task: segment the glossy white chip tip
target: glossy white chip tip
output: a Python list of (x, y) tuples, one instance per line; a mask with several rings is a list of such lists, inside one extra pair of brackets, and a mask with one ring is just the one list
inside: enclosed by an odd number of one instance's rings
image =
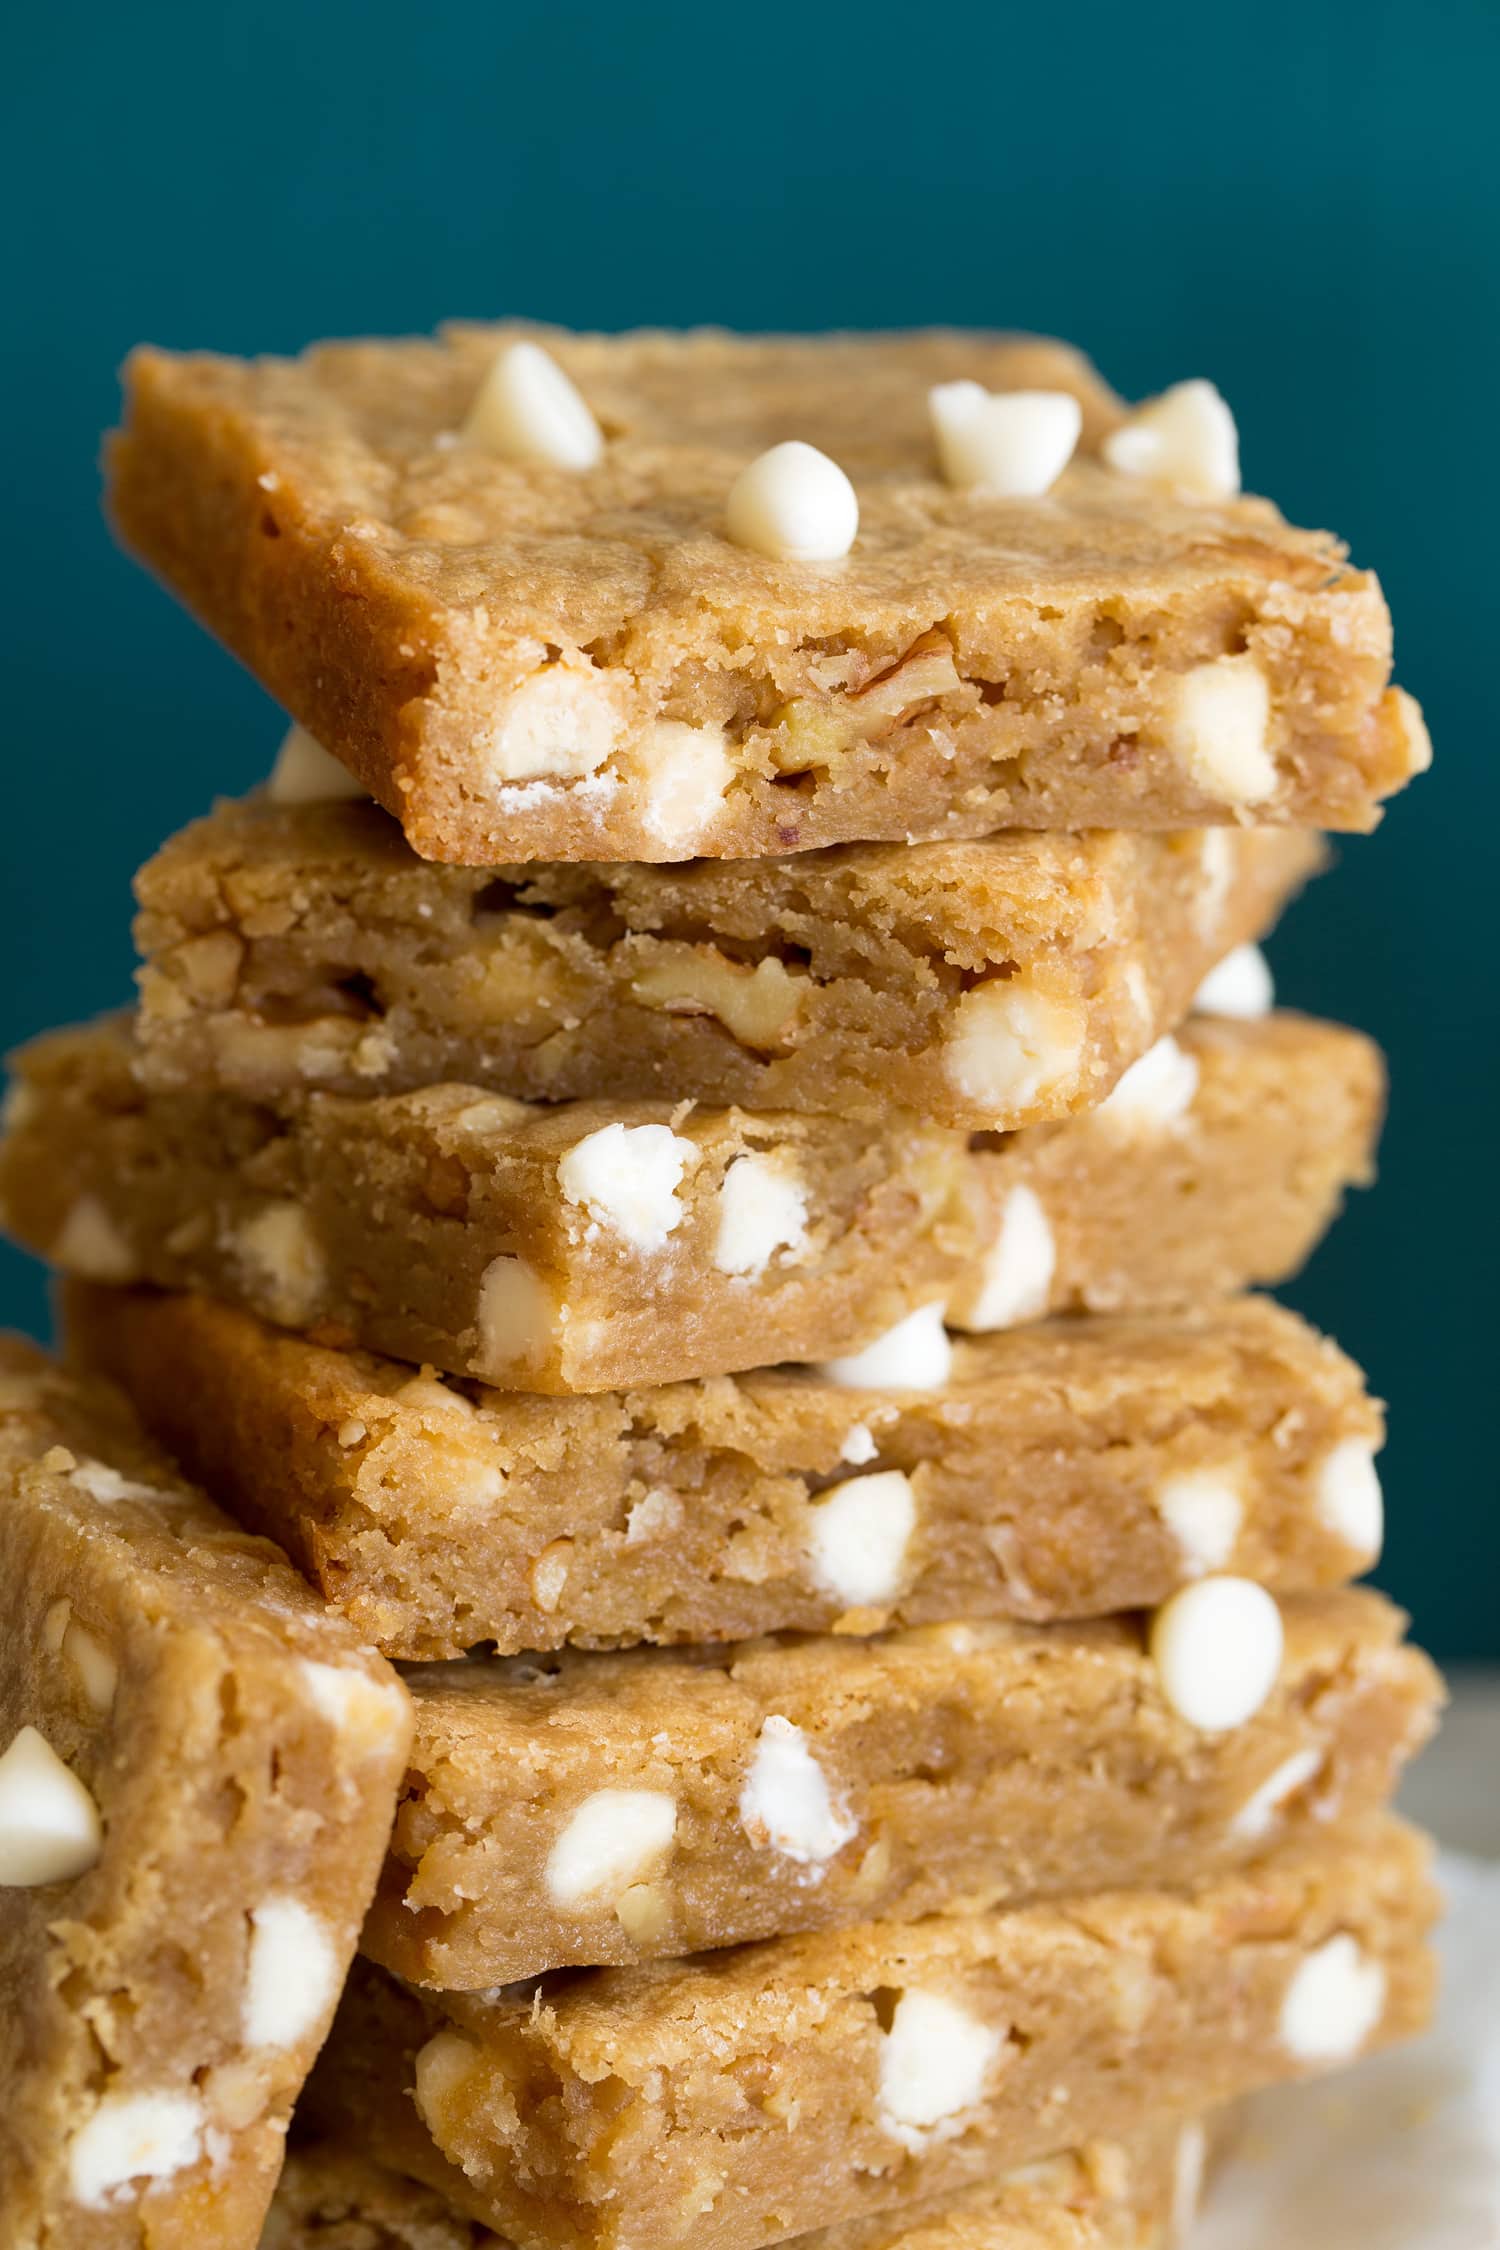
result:
[(1244, 944), (1231, 951), (1212, 969), (1197, 990), (1192, 1005), (1195, 1012), (1248, 1021), (1266, 1017), (1274, 1006), (1274, 983), (1269, 965), (1258, 945)]
[(1245, 1723), (1263, 1706), (1275, 1686), (1282, 1659), (1284, 1636), (1280, 1611), (1273, 1597), (1254, 1581), (1232, 1576), (1209, 1576), (1177, 1591), (1155, 1613), (1150, 1626), (1149, 1650), (1166, 1703), (1187, 1723), (1205, 1733), (1222, 1733)]
[(738, 1801), (739, 1819), (753, 1845), (770, 1848), (799, 1864), (821, 1867), (855, 1836), (859, 1825), (834, 1803), (828, 1780), (809, 1747), (804, 1731), (783, 1715), (772, 1714), (763, 1721), (753, 1759)]
[(473, 445), (509, 459), (580, 471), (595, 467), (604, 455), (604, 440), (596, 418), (571, 379), (550, 353), (533, 341), (522, 339), (504, 346), (490, 365), (462, 427), (462, 436)]
[(267, 797), (273, 803), (290, 806), (365, 798), (368, 794), (361, 783), (304, 728), (294, 723), (280, 745), (267, 785)]
[(944, 1326), (944, 1307), (940, 1301), (918, 1308), (857, 1353), (839, 1356), (821, 1364), (819, 1371), (827, 1381), (846, 1388), (927, 1390), (940, 1388), (950, 1379), (954, 1349)]
[(1045, 1211), (1034, 1191), (1023, 1183), (1012, 1189), (1003, 1205), (995, 1238), (982, 1259), (978, 1288), (968, 1313), (958, 1324), (974, 1332), (993, 1332), (1042, 1317), (1047, 1312), (1057, 1261), (1056, 1243)]
[(1145, 403), (1103, 441), (1102, 454), (1108, 465), (1119, 473), (1170, 486), (1193, 499), (1210, 500), (1231, 497), (1240, 490), (1238, 433), (1232, 412), (1215, 386), (1202, 378), (1181, 382)]
[(1373, 1563), (1381, 1551), (1384, 1531), (1383, 1498), (1373, 1447), (1363, 1439), (1351, 1437), (1340, 1441), (1324, 1459), (1317, 1474), (1316, 1505), (1318, 1516), (1324, 1527)]
[(136, 2094), (116, 2093), (101, 2098), (93, 2114), (68, 2143), (68, 2181), (74, 2200), (85, 2209), (100, 2210), (126, 2202), (125, 2190), (143, 2192), (146, 2184), (170, 2178), (196, 2164), (202, 2155), (206, 2114), (200, 2097), (183, 2091)]
[(1183, 1570), (1195, 1578), (1223, 1569), (1233, 1555), (1245, 1511), (1238, 1481), (1228, 1470), (1204, 1468), (1182, 1472), (1166, 1480), (1156, 1495), (1156, 1508), (1176, 1542)]
[(906, 1557), (917, 1516), (915, 1495), (909, 1477), (901, 1470), (887, 1470), (841, 1481), (814, 1498), (810, 1510), (810, 1558), (814, 1580), (849, 1609), (889, 1603), (901, 1588)]
[(859, 517), (857, 494), (840, 466), (813, 446), (793, 439), (774, 446), (751, 462), (736, 478), (728, 494), (726, 512), (728, 536), (734, 544), (777, 560), (805, 562), (833, 561), (847, 555), (857, 534)]
[(268, 1899), (249, 1915), (251, 1930), (242, 2013), (243, 2040), (252, 2048), (287, 2050), (309, 2039), (332, 2008), (343, 1979), (343, 1968), (326, 1925), (301, 1900), (287, 1896)]
[(697, 1154), (693, 1143), (660, 1123), (630, 1126), (617, 1122), (599, 1129), (575, 1144), (557, 1164), (557, 1179), (567, 1201), (586, 1208), (592, 1219), (644, 1254), (661, 1250), (684, 1215), (677, 1190)]
[(945, 1069), (952, 1085), (987, 1113), (986, 1122), (1004, 1127), (1045, 1100), (1073, 1090), (1083, 1058), (1086, 1028), (1078, 1008), (1044, 994), (1021, 977), (993, 977), (965, 992), (952, 1012), (945, 1044)]
[(1258, 1840), (1271, 1832), (1282, 1809), (1289, 1799), (1316, 1777), (1324, 1763), (1324, 1752), (1309, 1746), (1292, 1753), (1246, 1798), (1231, 1822), (1231, 1832), (1236, 1838)]
[(22, 1727), (0, 1759), (0, 1887), (28, 1888), (75, 1879), (96, 1865), (102, 1851), (103, 1833), (98, 1808), (90, 1792), (34, 1726)]
[(1099, 1109), (1099, 1116), (1124, 1133), (1143, 1135), (1163, 1131), (1180, 1122), (1190, 1110), (1199, 1085), (1199, 1067), (1196, 1059), (1182, 1048), (1171, 1034), (1161, 1037), (1126, 1069)]
[(1366, 1956), (1352, 1934), (1338, 1933), (1300, 1962), (1284, 1993), (1279, 2022), (1280, 2044), (1298, 2062), (1325, 2065), (1347, 2062), (1360, 2052), (1384, 2013), (1387, 1980), (1383, 1964)]
[(992, 393), (975, 381), (958, 381), (934, 387), (929, 393), (929, 408), (944, 478), (951, 485), (996, 498), (1036, 497), (1046, 493), (1071, 460), (1082, 430), (1080, 402), (1067, 392), (1035, 391)]
[(553, 1844), (546, 1863), (545, 1878), (549, 1895), (560, 1907), (611, 1898), (645, 1876), (672, 1844), (677, 1824), (674, 1798), (663, 1792), (641, 1789), (602, 1789), (585, 1800), (572, 1815)]
[(942, 1995), (913, 1988), (902, 1993), (881, 2044), (879, 2064), (879, 2119), (885, 2130), (909, 2149), (917, 2149), (979, 2103), (991, 2068), (1004, 2045), (1003, 2035)]
[(717, 1272), (746, 1279), (760, 1275), (779, 1250), (795, 1256), (806, 1244), (808, 1202), (806, 1189), (785, 1157), (749, 1152), (735, 1158), (727, 1168), (719, 1191), (718, 1218), (712, 1255)]

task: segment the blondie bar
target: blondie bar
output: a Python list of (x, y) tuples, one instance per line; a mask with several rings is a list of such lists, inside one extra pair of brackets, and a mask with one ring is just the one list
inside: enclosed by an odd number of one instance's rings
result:
[[(944, 2196), (826, 2228), (800, 2238), (789, 2250), (1180, 2250), (1197, 2204), (1209, 2137), (1201, 2123), (1151, 2128), (1127, 2142), (1098, 2142)], [(366, 2134), (293, 2148), (259, 2250), (516, 2250), (481, 2224), (464, 2219), (434, 2191), (388, 2170), (368, 2153)]]
[(836, 1628), (851, 1633), (962, 1617), (1075, 1618), (1157, 1603), (1203, 1571), (1232, 1570), (1286, 1592), (1324, 1588), (1368, 1567), (1380, 1546), (1380, 1494), (1372, 1463), (1382, 1424), (1351, 1362), (1288, 1312), (1262, 1299), (1234, 1300), (1189, 1314), (1058, 1320), (955, 1343), (947, 1380), (925, 1389), (853, 1386), (835, 1374), (786, 1369), (585, 1398), (553, 1399), (447, 1383), (405, 1365), (291, 1338), (214, 1302), (75, 1284), (66, 1304), (72, 1350), (122, 1381), (161, 1440), (248, 1523), (278, 1540), (360, 1632), (394, 1656), (446, 1659), (484, 1642), (504, 1653), (585, 1644), (743, 1639), (768, 1631)]
[(235, 1528), (148, 1445), (116, 1392), (60, 1373), (32, 1345), (0, 1340), (0, 1578), (7, 1602), (0, 1657), (0, 2237), (21, 2250), (138, 2250), (141, 2244), (253, 2250), (279, 2172), (291, 2106), (328, 2026), (384, 1854), (411, 1734), (410, 1702), (393, 1673), (320, 1605), (273, 1547)]
[(314, 2116), (376, 2137), (400, 2167), (440, 2188), (458, 2208), (536, 2250), (740, 2250), (949, 2190), (1090, 2139), (1131, 2134), (1153, 2118), (1188, 2115), (1267, 2083), (1330, 2068), (1424, 2025), (1434, 1970), (1423, 1938), (1437, 1910), (1425, 1841), (1393, 1821), (1342, 1830), (1193, 1888), (1094, 1893), (1051, 1905), (818, 1932), (676, 1962), (586, 1972), (505, 1993), (425, 1995), (397, 1985), (372, 1965), (356, 1964), (333, 2036), (309, 2088)]
[(365, 804), (279, 806), (253, 800), (225, 805), (172, 840), (139, 875), (142, 1069), (157, 1083), (231, 1086), (255, 1095), (311, 1087), (368, 1095), (455, 1079), (530, 1099), (639, 1098), (834, 1112), (880, 1123), (895, 1107), (949, 1126), (1004, 1130), (1089, 1107), (1189, 1008), (1196, 987), (1221, 956), (1260, 934), (1323, 856), (1319, 839), (1298, 830), (1224, 829), (1171, 834), (1009, 835), (974, 843), (854, 847), (785, 859), (663, 867), (559, 864), (493, 869), (435, 866), (416, 858), (386, 815)]
[(278, 1323), (516, 1389), (587, 1392), (857, 1353), (913, 1314), (985, 1331), (1055, 1310), (1168, 1306), (1288, 1272), (1306, 1254), (1349, 1180), (1367, 1176), (1382, 1087), (1378, 1055), (1356, 1035), (1287, 1018), (1254, 1024), (1202, 1019), (1158, 1047), (1100, 1110), (1003, 1138), (965, 1136), (893, 1115), (878, 1129), (827, 1117), (613, 1103), (528, 1105), (453, 1084), (390, 1097), (289, 1096), (261, 1104), (227, 1092), (144, 1091), (123, 1021), (46, 1037), (20, 1058), (0, 1155), (0, 1202), (21, 1238), (74, 1272), (206, 1291)]
[(1376, 1594), (1350, 1591), (1283, 1600), (1284, 1654), (1272, 1692), (1243, 1725), (1208, 1735), (1182, 1717), (1155, 1668), (1141, 1619), (1041, 1626), (972, 1621), (921, 1627), (874, 1640), (830, 1639), (431, 1665), (406, 1674), (417, 1712), (416, 1743), (386, 1871), (361, 1944), (373, 1958), (415, 1984), (466, 1989), (506, 1984), (560, 1967), (633, 1962), (869, 1919), (912, 1920), (934, 1911), (1007, 1905), (1032, 1897), (1198, 1878), (1326, 1821), (1370, 1812), (1388, 1799), (1402, 1765), (1431, 1733), (1441, 1689), (1430, 1662), (1401, 1641), (1402, 1617)]
[[(1239, 818), (1361, 829), (1429, 753), (1416, 707), (1388, 686), (1391, 629), (1378, 587), (1328, 535), (1291, 530), (1266, 501), (1238, 497), (1232, 428), (1209, 477), (1139, 474), (1160, 430), (1135, 422), (1076, 352), (1045, 340), (974, 333), (771, 340), (718, 334), (590, 336), (513, 325), (449, 327), (436, 339), (322, 345), (294, 361), (137, 352), (127, 370), (125, 424), (109, 449), (110, 512), (121, 537), (403, 824), (423, 856), (459, 862), (755, 857), (850, 841), (979, 836), (999, 829), (1174, 828)], [(1029, 462), (1004, 497), (944, 442), (958, 404), (1041, 389), (1082, 442), (1070, 465)], [(745, 486), (776, 472), (786, 440), (802, 443), (797, 483), (831, 490), (841, 530), (826, 562), (771, 553)]]

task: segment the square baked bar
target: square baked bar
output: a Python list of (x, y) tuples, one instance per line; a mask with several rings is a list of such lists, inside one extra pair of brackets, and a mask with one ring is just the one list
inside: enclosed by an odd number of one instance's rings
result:
[(0, 1340), (0, 1892), (0, 2239), (8, 2250), (254, 2250), (278, 2174), (292, 2106), (329, 2023), (385, 1851), (411, 1735), (411, 1705), (395, 1674), (320, 1604), (274, 1546), (237, 1528), (152, 1447), (113, 1388), (63, 1373), (25, 1341)]
[(1170, 1307), (1283, 1276), (1312, 1246), (1349, 1181), (1367, 1176), (1382, 1080), (1377, 1052), (1357, 1034), (1290, 1016), (1251, 1024), (1198, 1018), (1152, 1053), (1154, 1101), (1132, 1102), (1129, 1082), (1099, 1110), (1008, 1136), (964, 1136), (893, 1114), (878, 1127), (790, 1112), (767, 1115), (648, 1103), (523, 1104), (456, 1084), (368, 1099), (322, 1094), (260, 1102), (226, 1091), (152, 1091), (139, 1085), (125, 1020), (45, 1036), (19, 1057), (0, 1146), (0, 1220), (67, 1271), (208, 1292), (285, 1325), (509, 1388), (556, 1393), (630, 1388), (790, 1361), (826, 1361), (876, 1347), (902, 1321), (942, 1353), (941, 1323), (986, 1332), (1056, 1311)]
[[(1123, 406), (1074, 350), (1045, 340), (983, 333), (767, 340), (716, 334), (573, 335), (514, 325), (449, 327), (435, 339), (325, 344), (292, 361), (137, 351), (127, 368), (125, 422), (109, 449), (109, 507), (121, 537), (403, 825), (423, 856), (473, 863), (778, 855), (845, 841), (980, 836), (1004, 827), (1172, 829), (1240, 818), (1358, 829), (1428, 755), (1416, 706), (1388, 686), (1391, 629), (1379, 588), (1328, 535), (1291, 530), (1269, 503), (1224, 491), (1208, 500), (1119, 466)], [(943, 475), (928, 393), (954, 382), (1076, 399), (1080, 448), (1049, 489), (1019, 499)], [(787, 440), (811, 444), (852, 481), (859, 535), (836, 561), (784, 561), (747, 545), (726, 504), (742, 470)], [(516, 457), (468, 421), (498, 359), (517, 344), (544, 348), (581, 394), (587, 466)]]
[(367, 1095), (455, 1079), (525, 1099), (644, 1098), (825, 1112), (881, 1123), (900, 1107), (934, 1124), (1005, 1130), (1090, 1108), (1189, 1007), (1202, 978), (1228, 953), (1260, 936), (1324, 857), (1319, 838), (1294, 829), (1215, 829), (1172, 834), (1005, 835), (973, 843), (848, 847), (790, 858), (671, 867), (549, 864), (499, 870), (429, 864), (412, 853), (394, 823), (369, 804), (280, 806), (256, 799), (223, 805), (173, 838), (138, 875), (142, 1074), (155, 1084), (226, 1085), (254, 1095), (310, 1088)]
[(741, 2250), (970, 2184), (1093, 2138), (1120, 2136), (1279, 2081), (1322, 2073), (1426, 2026), (1435, 1976), (1426, 1934), (1438, 1911), (1426, 1842), (1397, 1821), (1340, 1828), (1198, 1885), (1084, 1893), (1056, 1903), (815, 1932), (687, 1959), (576, 1973), (496, 1992), (419, 1994), (360, 1961), (310, 2090), (311, 2114), (345, 2132), (361, 2130), (468, 2214), (538, 2250)]

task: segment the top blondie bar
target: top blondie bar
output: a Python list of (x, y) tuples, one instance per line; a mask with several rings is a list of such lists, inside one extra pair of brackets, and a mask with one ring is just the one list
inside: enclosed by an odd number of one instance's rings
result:
[(1186, 828), (1239, 819), (1361, 831), (1431, 753), (1417, 705), (1389, 684), (1390, 622), (1378, 585), (1329, 535), (1291, 529), (1268, 501), (1239, 495), (1235, 425), (1209, 384), (1182, 384), (1132, 415), (1071, 347), (1043, 339), (970, 332), (762, 339), (713, 332), (583, 335), (510, 323), (445, 327), (435, 339), (325, 343), (290, 361), (139, 350), (127, 366), (125, 423), (108, 448), (109, 506), (119, 534), (403, 828), (422, 857), (464, 863), (781, 855), (843, 842), (977, 838), (1005, 828)]

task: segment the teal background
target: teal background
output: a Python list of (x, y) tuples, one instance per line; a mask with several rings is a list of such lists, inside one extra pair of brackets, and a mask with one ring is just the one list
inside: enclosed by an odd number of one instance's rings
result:
[[(936, 320), (1036, 327), (1079, 340), (1127, 393), (1209, 373), (1238, 412), (1247, 478), (1302, 522), (1335, 525), (1382, 575), (1397, 619), (1400, 676), (1427, 704), (1440, 764), (1293, 914), (1272, 949), (1285, 997), (1373, 1029), (1393, 1056), (1395, 1095), (1379, 1193), (1361, 1198), (1291, 1296), (1365, 1361), (1395, 1417), (1386, 1468), (1393, 1523), (1383, 1575), (1441, 1654), (1500, 1654), (1495, 1294), (1496, 946), (1496, 401), (1500, 378), (1495, 122), (1500, 106), (1500, 9), (1490, 0), (1238, 7), (1012, 6), (547, 9), (374, 0), (273, 8), (33, 8), (8, 34), (0, 167), (15, 240), (2, 378), (7, 623), (0, 1030), (7, 1042), (125, 995), (129, 874), (168, 829), (266, 770), (279, 720), (250, 682), (110, 547), (96, 512), (95, 449), (116, 408), (115, 368), (131, 342), (288, 351), (319, 335), (425, 329), (445, 315), (519, 312), (602, 328), (651, 321), (804, 328)], [(0, 1313), (37, 1329), (46, 1317), (37, 1269), (0, 1251)]]

